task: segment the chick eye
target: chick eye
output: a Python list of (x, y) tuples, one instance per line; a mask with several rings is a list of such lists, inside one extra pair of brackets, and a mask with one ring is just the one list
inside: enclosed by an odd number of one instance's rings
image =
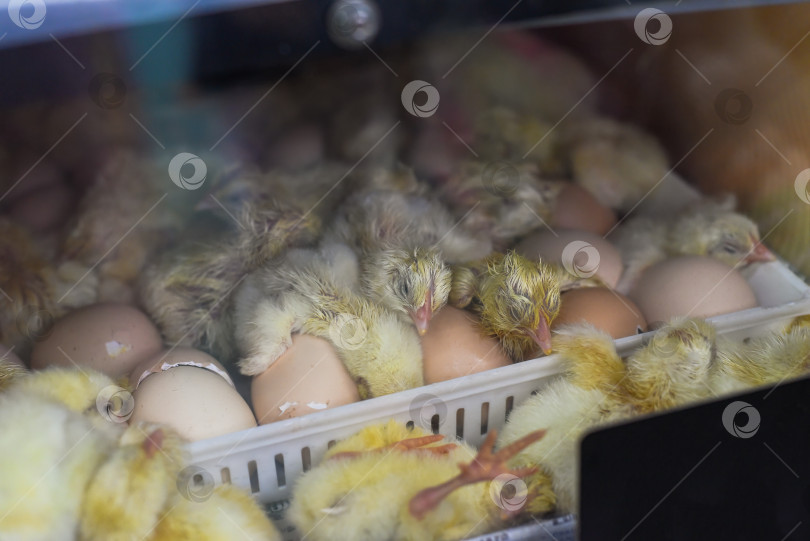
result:
[(725, 253), (734, 254), (739, 252), (739, 251), (735, 245), (729, 243), (725, 243), (721, 246), (721, 250), (725, 252)]
[(410, 288), (408, 282), (403, 282), (403, 283), (400, 288), (400, 292), (403, 297), (407, 297), (408, 296), (410, 292)]

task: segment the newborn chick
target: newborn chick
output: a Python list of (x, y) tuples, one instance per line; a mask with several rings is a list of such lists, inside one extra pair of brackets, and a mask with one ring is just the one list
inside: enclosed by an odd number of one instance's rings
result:
[(81, 506), (81, 497), (87, 484), (114, 445), (120, 433), (119, 426), (101, 417), (97, 404), (97, 398), (102, 390), (113, 382), (97, 372), (59, 369), (50, 369), (15, 378), (0, 397), (0, 473), (0, 539), (35, 541), (70, 541), (74, 539)]
[(412, 327), (404, 326), (396, 315), (383, 307), (358, 296), (352, 289), (357, 281), (357, 259), (349, 247), (339, 244), (329, 244), (318, 250), (294, 249), (248, 276), (237, 292), (234, 301), (235, 337), (242, 356), (239, 367), (245, 375), (258, 375), (269, 367), (291, 344), (291, 335), (296, 332), (322, 337), (330, 341), (357, 385), (361, 398), (383, 395), (423, 385), (421, 347), (417, 336)]
[[(147, 541), (172, 541), (182, 539), (205, 541), (229, 540), (233, 539), (277, 541), (282, 538), (255, 501), (243, 491), (231, 486), (188, 487), (195, 480), (184, 478), (184, 462), (181, 439), (168, 428), (145, 424), (138, 424), (129, 427), (121, 438), (118, 446), (95, 474), (84, 495), (80, 528), (81, 541), (112, 541), (136, 539)], [(205, 492), (197, 494), (197, 489)]]
[(514, 453), (542, 436), (542, 432), (533, 434), (519, 445), (498, 453), (491, 453), (491, 437), (478, 454), (463, 442), (450, 442), (442, 435), (429, 435), (417, 427), (410, 431), (397, 422), (391, 421), (386, 424), (369, 426), (328, 450), (321, 464), (298, 479), (288, 516), (304, 536), (315, 541), (339, 538), (374, 541), (379, 539), (404, 540), (456, 540), (483, 533), (500, 526), (504, 521), (492, 490), (493, 483), (484, 483), (505, 474), (518, 478), (526, 472), (507, 468), (507, 462)]
[(617, 229), (612, 240), (620, 251), (625, 265), (625, 270), (616, 289), (625, 295), (646, 268), (670, 256), (689, 255), (708, 256), (723, 262), (732, 267), (742, 266), (757, 262), (775, 261), (774, 255), (761, 243), (757, 225), (746, 217), (733, 211), (734, 202), (732, 198), (724, 202), (706, 200), (686, 209), (669, 221), (644, 217), (633, 218)]
[(468, 302), (473, 311), (479, 315), (481, 328), (485, 333), (498, 339), (507, 355), (515, 362), (526, 360), (539, 349), (548, 355), (552, 350), (550, 325), (559, 313), (561, 274), (557, 268), (540, 260), (532, 261), (513, 251), (503, 254), (495, 254), (478, 263), (466, 267), (459, 267), (454, 270), (453, 290), (451, 297), (457, 307), (463, 308)]
[(764, 385), (772, 385), (807, 375), (810, 371), (810, 328), (796, 326), (784, 333), (772, 333), (768, 335), (751, 339), (748, 343), (729, 344), (719, 350), (719, 369), (712, 381), (712, 387), (719, 393), (730, 393)]
[(658, 330), (648, 344), (631, 355), (625, 364), (617, 354), (611, 336), (588, 325), (578, 325), (562, 329), (555, 335), (555, 349), (563, 365), (563, 376), (513, 410), (498, 442), (498, 446), (507, 445), (539, 427), (548, 430), (545, 438), (525, 449), (512, 463), (517, 466), (538, 466), (538, 472), (526, 478), (529, 494), (527, 508), (532, 511), (533, 495), (545, 491), (550, 484), (556, 497), (557, 512), (577, 512), (577, 457), (580, 437), (589, 429), (610, 422), (681, 405), (710, 395), (709, 381), (716, 370), (714, 328), (699, 319), (679, 319)]
[(453, 220), (441, 204), (416, 194), (385, 190), (369, 190), (350, 197), (341, 207), (338, 215), (326, 235), (326, 242), (345, 242), (360, 254), (363, 292), (373, 300), (412, 320), (420, 335), (426, 332), (432, 315), (446, 304), (450, 288), (451, 272), (444, 262), (465, 261), (488, 254), (492, 247), (474, 238)]
[(316, 217), (266, 200), (260, 207), (248, 202), (238, 214), (238, 226), (212, 241), (187, 245), (166, 253), (162, 260), (148, 268), (140, 284), (140, 300), (147, 312), (160, 329), (168, 344), (193, 347), (209, 351), (217, 358), (226, 360), (234, 357), (231, 292), (246, 275), (276, 256), (290, 244), (306, 243), (313, 240), (319, 229), (319, 223)]

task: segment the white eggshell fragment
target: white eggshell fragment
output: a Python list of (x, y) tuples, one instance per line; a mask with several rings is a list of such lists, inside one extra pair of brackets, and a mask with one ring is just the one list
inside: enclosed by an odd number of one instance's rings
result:
[(609, 242), (600, 236), (591, 232), (566, 229), (555, 230), (555, 232), (541, 231), (528, 236), (515, 247), (517, 252), (531, 259), (540, 259), (559, 264), (575, 277), (584, 278), (595, 276), (599, 278), (612, 288), (616, 286), (623, 270), (623, 264), (619, 251)]
[(677, 316), (685, 316), (705, 318), (756, 307), (757, 303), (754, 292), (739, 272), (727, 265), (713, 258), (698, 256), (685, 256), (664, 260), (646, 269), (634, 285), (628, 295), (640, 307), (651, 327)]

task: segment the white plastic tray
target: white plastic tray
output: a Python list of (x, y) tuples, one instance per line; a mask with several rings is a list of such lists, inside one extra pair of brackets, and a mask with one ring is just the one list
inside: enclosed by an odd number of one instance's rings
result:
[[(502, 428), (510, 409), (546, 384), (559, 372), (557, 357), (552, 355), (517, 364), (308, 415), (190, 444), (193, 463), (209, 472), (216, 483), (230, 482), (250, 489), (259, 500), (267, 505), (268, 513), (276, 520), (288, 539), (297, 539), (295, 530), (283, 518), (295, 479), (313, 465), (317, 465), (332, 442), (348, 436), (369, 424), (394, 419), (453, 437), (459, 437), (473, 445), (479, 445), (489, 430)], [(722, 334), (741, 339), (782, 327), (796, 316), (810, 313), (810, 288), (779, 261), (760, 265), (746, 276), (760, 303), (759, 307), (710, 319)], [(625, 355), (650, 339), (651, 332), (615, 341), (619, 352)], [(529, 527), (537, 536), (550, 526), (546, 522), (520, 528), (510, 537), (496, 537), (500, 539), (516, 539)]]

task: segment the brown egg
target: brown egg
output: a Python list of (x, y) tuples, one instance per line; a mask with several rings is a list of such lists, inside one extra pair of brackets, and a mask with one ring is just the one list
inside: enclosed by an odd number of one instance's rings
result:
[(664, 260), (645, 270), (627, 295), (636, 302), (652, 327), (675, 316), (709, 317), (756, 307), (757, 303), (753, 290), (739, 273), (727, 265), (709, 257), (693, 256), (685, 256)]
[(189, 348), (176, 348), (168, 352), (159, 352), (141, 364), (129, 379), (138, 386), (133, 393), (135, 404), (130, 423), (145, 422), (161, 423), (172, 427), (184, 438), (190, 441), (196, 441), (255, 427), (256, 421), (248, 405), (236, 390), (224, 369), (216, 360), (203, 352)]
[(563, 189), (559, 195), (550, 224), (552, 228), (563, 228), (584, 230), (600, 235), (606, 234), (616, 223), (616, 215), (611, 209), (603, 205), (586, 189), (574, 183), (569, 183)]
[(610, 289), (598, 287), (588, 287), (565, 291), (561, 297), (561, 309), (559, 314), (552, 324), (552, 329), (568, 324), (587, 322), (608, 333), (615, 339), (633, 335), (647, 330), (647, 324), (638, 306), (630, 299)]
[(468, 312), (445, 305), (433, 318), (427, 332), (421, 339), (423, 354), (424, 378), (426, 384), (448, 380), (487, 370), (512, 364), (510, 360), (501, 348), (497, 340), (482, 335), (476, 320), (476, 316)]
[(158, 330), (142, 311), (127, 305), (110, 303), (91, 305), (72, 312), (57, 321), (47, 336), (35, 344), (30, 359), (32, 369), (41, 369), (51, 365), (71, 367), (77, 365), (96, 369), (114, 378), (129, 375), (134, 367), (162, 349), (162, 342)]
[(25, 368), (25, 363), (15, 354), (13, 350), (1, 344), (0, 345), (0, 360), (7, 362), (13, 363)]
[(297, 334), (293, 336), (292, 344), (283, 355), (261, 374), (253, 378), (251, 388), (251, 397), (255, 413), (260, 425), (324, 410), (359, 401), (360, 397), (356, 386), (329, 342), (315, 336)]
[(581, 278), (598, 277), (611, 287), (615, 287), (623, 271), (623, 264), (619, 251), (609, 242), (598, 235), (585, 231), (560, 229), (553, 233), (549, 231), (540, 231), (528, 236), (515, 247), (516, 251), (529, 258), (535, 259), (539, 258), (561, 265), (573, 275)]

